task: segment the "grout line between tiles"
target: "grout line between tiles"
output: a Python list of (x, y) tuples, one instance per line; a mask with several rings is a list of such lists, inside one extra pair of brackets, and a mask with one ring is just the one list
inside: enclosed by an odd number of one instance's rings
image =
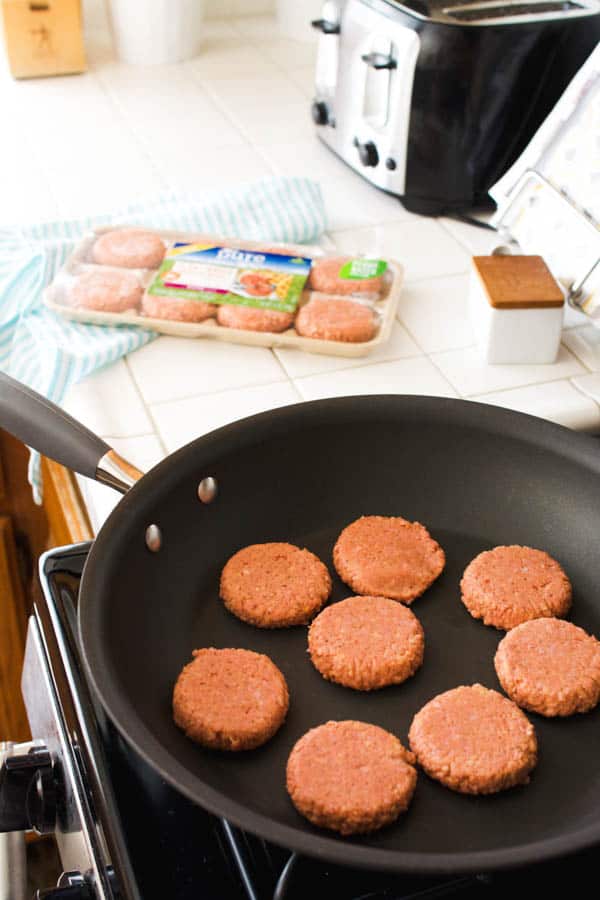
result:
[(275, 379), (271, 378), (267, 380), (258, 382), (248, 383), (218, 390), (210, 390), (203, 392), (197, 392), (163, 400), (148, 402), (147, 408), (161, 407), (187, 400), (200, 399), (204, 397), (208, 397), (219, 396), (234, 391), (238, 392), (243, 390), (282, 384), (293, 380), (284, 372), (285, 378)]
[[(129, 122), (127, 112), (118, 92), (105, 83), (100, 72), (96, 70), (95, 74), (103, 91), (113, 106), (120, 118), (126, 122), (128, 130), (142, 155), (150, 165), (152, 169), (159, 177), (164, 189), (169, 190), (173, 187), (164, 171), (164, 167), (152, 153), (151, 146), (141, 135), (134, 124)], [(202, 98), (213, 110), (224, 117), (234, 129), (243, 142), (226, 143), (219, 146), (232, 146), (238, 148), (242, 148), (249, 143), (246, 137), (235, 123), (230, 120), (225, 111), (204, 88), (198, 79), (194, 77), (193, 71), (183, 64), (184, 68), (199, 91)]]
[[(183, 63), (183, 68), (191, 80), (202, 93), (213, 109), (224, 116), (246, 142), (251, 143), (237, 123), (231, 116), (225, 103), (211, 87), (213, 80), (217, 82), (243, 79), (241, 75), (236, 79), (216, 79), (204, 78), (196, 71), (192, 60)], [(268, 79), (268, 76), (256, 75), (255, 77)], [(251, 80), (252, 76), (247, 76), (247, 80)]]
[[(575, 429), (571, 426), (566, 426), (578, 431), (583, 431), (589, 434), (600, 434), (600, 404), (596, 399), (583, 391), (573, 382), (573, 379), (580, 376), (572, 376), (560, 380), (572, 385), (580, 395), (591, 401), (598, 408), (598, 419), (586, 429), (579, 428)], [(523, 385), (518, 387), (493, 391), (486, 391), (479, 394), (468, 397), (466, 400), (487, 403), (487, 397), (491, 397), (495, 394), (503, 393), (507, 393), (513, 390), (520, 390), (520, 388), (541, 386), (557, 382), (544, 382), (535, 384)], [(540, 418), (548, 419), (545, 415), (540, 415)], [(537, 415), (539, 414), (531, 411), (530, 415)], [(480, 399), (485, 396), (486, 399)]]
[[(600, 401), (594, 396), (586, 392), (583, 388), (579, 387), (574, 380), (574, 379), (582, 376), (572, 376), (568, 379), (570, 384), (574, 387), (577, 392), (589, 400), (596, 404), (600, 412)], [(596, 372), (591, 374), (597, 374)]]
[(493, 396), (499, 394), (505, 394), (524, 389), (536, 387), (542, 387), (545, 385), (555, 384), (562, 381), (566, 382), (570, 381), (569, 377), (563, 377), (561, 378), (554, 379), (551, 381), (537, 382), (533, 382), (525, 384), (521, 384), (507, 388), (497, 388), (493, 390), (481, 390), (474, 394), (470, 394), (464, 398), (467, 399), (476, 399), (483, 396)]
[[(238, 418), (230, 419), (223, 423), (223, 426), (217, 426), (202, 434), (197, 434), (192, 440), (204, 437), (219, 428), (245, 418), (251, 417), (255, 415), (259, 415), (261, 411), (254, 413), (246, 413)], [(293, 392), (296, 396), (294, 402), (307, 402), (293, 381), (289, 380), (288, 382)], [(219, 396), (222, 392), (214, 392), (214, 393), (202, 395), (193, 395), (195, 396), (181, 399), (190, 399), (199, 398), (203, 396)], [(286, 383), (281, 381), (279, 382), (269, 382), (263, 385), (254, 385), (250, 387), (261, 387), (273, 385), (280, 385)], [(178, 402), (172, 400), (170, 401), (165, 401), (159, 404), (152, 404), (158, 406)], [(153, 422), (158, 431), (158, 426), (152, 414), (152, 410), (149, 411)], [(169, 455), (174, 452), (166, 449), (164, 455)], [(161, 436), (160, 438), (161, 446), (163, 446), (163, 441)], [(283, 405), (292, 405), (287, 403)]]
[(459, 398), (467, 399), (440, 368), (435, 362), (432, 358), (430, 354), (425, 354), (425, 356), (433, 366), (436, 370), (445, 383), (449, 386), (451, 390), (457, 394)]
[(273, 163), (263, 151), (264, 145), (251, 144), (252, 148), (267, 165), (273, 174), (276, 175), (278, 174), (278, 170), (277, 166)]
[(122, 102), (118, 95), (104, 81), (101, 73), (101, 69), (91, 71), (93, 76), (100, 89), (109, 102), (115, 112), (117, 117), (124, 123), (128, 132), (131, 136), (134, 144), (142, 156), (150, 166), (151, 170), (157, 175), (160, 181), (162, 190), (169, 190), (169, 183), (163, 171), (149, 151), (146, 143), (130, 121)]
[[(458, 394), (462, 399), (469, 399), (484, 394), (491, 394), (507, 392), (523, 388), (539, 386), (552, 384), (556, 382), (567, 380), (589, 374), (588, 372), (569, 375), (564, 374), (542, 380), (530, 381), (524, 382), (507, 387), (497, 388), (490, 390), (481, 389), (474, 393), (463, 394), (460, 390), (443, 372), (436, 363), (432, 354), (426, 354), (432, 363), (440, 373)], [(455, 352), (453, 351), (441, 351), (441, 353), (448, 352)]]
[[(228, 108), (211, 89), (209, 84), (203, 83), (197, 74), (192, 70), (190, 73), (190, 77), (203, 91), (207, 96), (214, 107), (227, 121), (243, 139), (244, 144), (257, 152), (257, 148), (246, 130), (235, 117)], [(276, 174), (275, 167), (267, 160), (264, 161), (268, 164), (271, 173)]]
[(561, 339), (561, 346), (565, 348), (569, 352), (584, 366), (587, 371), (587, 373), (596, 374), (595, 370), (591, 368), (583, 357), (579, 355), (576, 348), (571, 347), (567, 344)]
[[(456, 243), (460, 245), (462, 249), (466, 250), (469, 255), (473, 256), (475, 252), (472, 247), (470, 247), (467, 241), (462, 239), (459, 235), (454, 233), (451, 228), (449, 228), (446, 222), (444, 222), (442, 217), (437, 217), (435, 219), (449, 237), (451, 237)], [(495, 229), (499, 241), (501, 240), (499, 232)], [(458, 220), (460, 225), (461, 223), (468, 227), (469, 223), (466, 222), (462, 223)], [(488, 230), (490, 235), (493, 233), (492, 230)], [(470, 226), (475, 229), (479, 226)], [(452, 218), (451, 216), (444, 218)], [(481, 231), (485, 229), (477, 229)]]
[(409, 277), (405, 279), (405, 285), (408, 286), (426, 281), (443, 279), (467, 275), (469, 272), (468, 264), (464, 269), (459, 271), (455, 270), (441, 274), (420, 276), (416, 277)]
[(289, 381), (293, 380), (291, 375), (287, 371), (283, 363), (279, 357), (277, 351), (276, 353), (276, 348), (271, 347), (267, 349), (269, 349), (272, 355), (276, 361), (279, 367), (284, 374), (286, 379)]
[(154, 433), (160, 445), (161, 449), (164, 455), (168, 455), (168, 450), (160, 432), (152, 411), (145, 401), (143, 395), (132, 368), (130, 365), (128, 355), (126, 355), (123, 359), (133, 385), (134, 390), (136, 393), (143, 408), (146, 412), (154, 430)]
[(294, 392), (297, 396), (300, 402), (306, 402), (306, 400), (293, 380), (290, 380), (291, 386)]
[(156, 437), (154, 431), (147, 431), (142, 433), (128, 434), (127, 435), (119, 434), (102, 433), (98, 435), (104, 440), (109, 441), (134, 440), (140, 438)]
[[(59, 219), (62, 214), (59, 200), (60, 192), (56, 193), (55, 180), (43, 164), (44, 156), (42, 151), (43, 143), (32, 139), (29, 143), (32, 148), (31, 157), (36, 164), (40, 177), (47, 185), (48, 190), (56, 211), (54, 218)], [(23, 114), (19, 111), (18, 114), (22, 129), (27, 134), (33, 137), (23, 122)], [(20, 104), (16, 103), (16, 107), (20, 111)]]
[(401, 303), (402, 299), (402, 291), (405, 285), (401, 285), (402, 288), (395, 315), (395, 319), (407, 333), (409, 336), (420, 350), (422, 356), (427, 356), (427, 352), (422, 346), (415, 335), (401, 317), (400, 315), (399, 308), (398, 308)]
[(305, 376), (301, 378), (294, 379), (293, 383), (295, 391), (303, 402), (310, 402), (308, 398), (306, 398), (301, 389), (302, 385), (302, 381), (312, 376)]
[[(293, 381), (319, 376), (335, 375), (345, 371), (361, 369), (377, 365), (407, 360), (413, 360), (425, 357), (427, 355), (419, 348), (420, 352), (408, 355), (396, 356), (392, 356), (382, 359), (374, 360), (371, 356), (357, 357), (353, 358), (351, 365), (344, 365), (340, 368), (326, 369), (328, 370), (309, 373), (302, 375), (293, 375), (288, 372), (288, 378)], [(340, 361), (349, 357), (338, 357)]]

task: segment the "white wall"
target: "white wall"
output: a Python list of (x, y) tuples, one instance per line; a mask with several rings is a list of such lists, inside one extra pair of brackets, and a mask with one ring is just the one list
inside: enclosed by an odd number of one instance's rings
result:
[(220, 18), (228, 16), (251, 15), (274, 13), (276, 4), (275, 0), (205, 0), (207, 18)]

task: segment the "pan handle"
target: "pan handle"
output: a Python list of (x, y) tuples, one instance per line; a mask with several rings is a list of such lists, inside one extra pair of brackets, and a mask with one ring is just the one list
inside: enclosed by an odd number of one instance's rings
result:
[(74, 471), (108, 485), (124, 493), (144, 474), (124, 460), (99, 437), (46, 398), (4, 373), (0, 372), (0, 426), (30, 447)]

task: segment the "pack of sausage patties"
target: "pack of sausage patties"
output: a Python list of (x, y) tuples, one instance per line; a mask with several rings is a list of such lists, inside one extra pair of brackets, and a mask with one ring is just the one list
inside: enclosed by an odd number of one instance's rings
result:
[(207, 337), (241, 343), (274, 347), (296, 346), (311, 352), (348, 356), (364, 356), (390, 337), (402, 282), (403, 269), (396, 261), (358, 256), (325, 255), (319, 247), (268, 242), (122, 226), (97, 228), (79, 244), (46, 292), (46, 305), (67, 318), (94, 324), (134, 324), (176, 336)]

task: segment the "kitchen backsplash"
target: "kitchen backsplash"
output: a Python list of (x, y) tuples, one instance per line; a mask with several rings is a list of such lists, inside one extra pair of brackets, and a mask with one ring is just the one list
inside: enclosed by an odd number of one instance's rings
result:
[[(276, 9), (277, 0), (204, 0), (206, 18), (211, 19), (247, 15), (274, 14)], [(105, 21), (107, 10), (108, 0), (82, 0), (84, 19), (86, 26)]]
[(276, 4), (275, 0), (205, 0), (206, 18), (220, 18), (229, 16), (252, 15), (271, 13), (275, 11)]

